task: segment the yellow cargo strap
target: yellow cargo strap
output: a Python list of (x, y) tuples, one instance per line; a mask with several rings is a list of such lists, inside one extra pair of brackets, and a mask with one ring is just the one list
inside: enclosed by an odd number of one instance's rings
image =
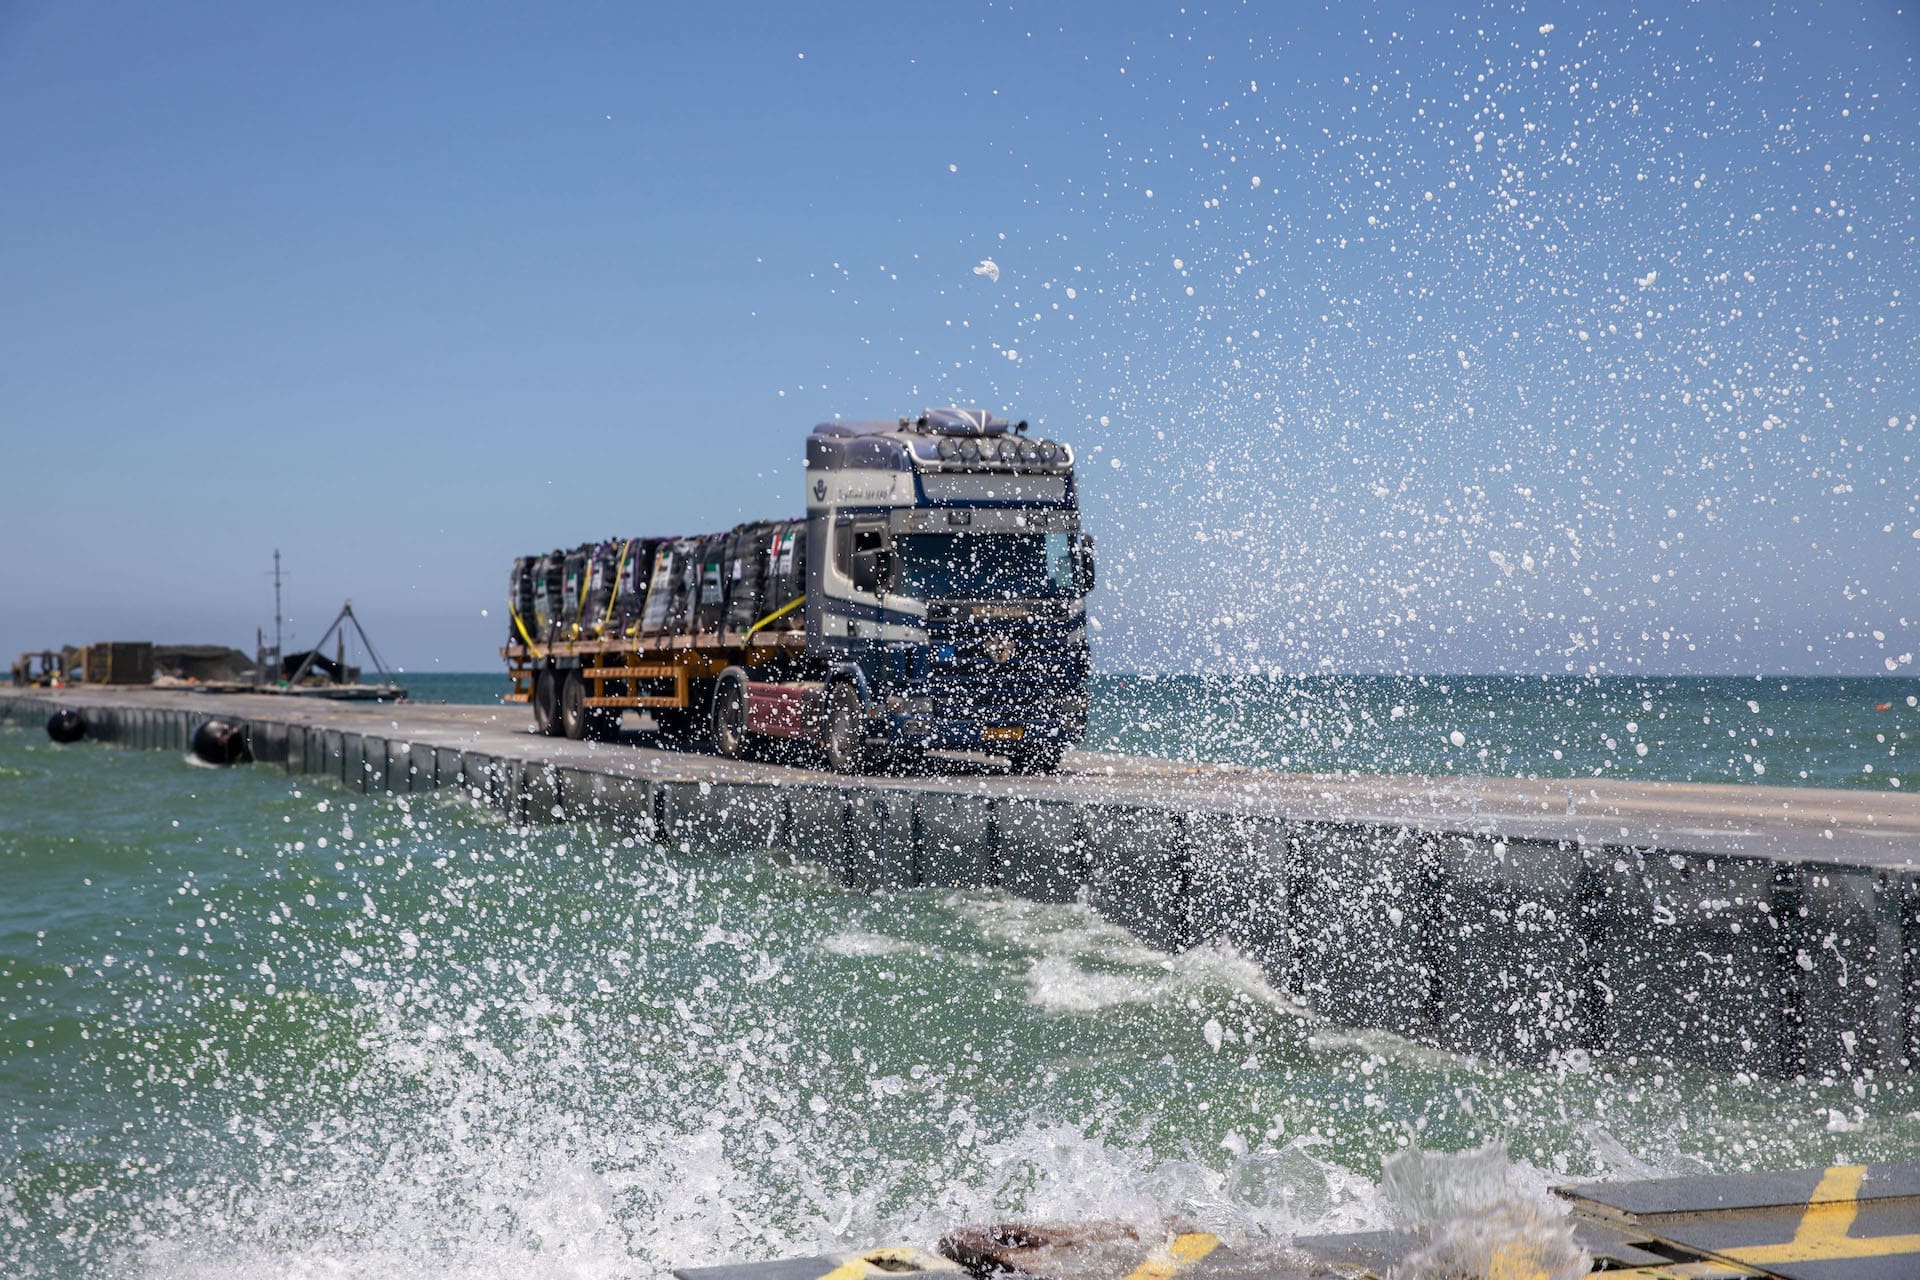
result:
[(616, 568), (615, 577), (605, 616), (600, 625), (600, 629), (603, 634), (607, 625), (611, 621), (617, 601), (624, 569), (633, 540), (628, 540), (623, 544), (620, 558)]
[(540, 659), (544, 657), (530, 635), (516, 609), (510, 604), (509, 609), (512, 620), (517, 630), (535, 659)]
[(750, 639), (753, 635), (773, 622), (791, 612), (805, 601), (806, 597), (804, 593), (760, 620), (751, 626), (746, 633), (746, 637)]

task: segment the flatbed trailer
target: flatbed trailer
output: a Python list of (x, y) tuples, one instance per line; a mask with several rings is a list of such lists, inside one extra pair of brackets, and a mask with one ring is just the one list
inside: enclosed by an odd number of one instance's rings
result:
[[(713, 688), (729, 669), (748, 671), (805, 658), (807, 640), (802, 632), (764, 632), (751, 638), (727, 636), (626, 637), (561, 641), (544, 645), (508, 644), (501, 651), (514, 687), (504, 701), (536, 706), (536, 720), (543, 676), (555, 682), (552, 725), (563, 735), (574, 738), (602, 736), (615, 717), (600, 717), (601, 724), (579, 713), (569, 718), (569, 691), (576, 672), (579, 685), (577, 711), (621, 713), (629, 710), (654, 712), (663, 729), (680, 733), (697, 732), (710, 709)], [(785, 702), (785, 697), (771, 697), (771, 690), (792, 691), (818, 681), (749, 682), (749, 686), (765, 684), (762, 699)], [(754, 729), (770, 736), (799, 736), (772, 724)]]

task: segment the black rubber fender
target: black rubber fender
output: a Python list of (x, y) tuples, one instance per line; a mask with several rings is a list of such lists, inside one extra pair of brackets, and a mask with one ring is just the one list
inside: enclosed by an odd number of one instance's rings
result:
[(251, 759), (245, 723), (215, 718), (201, 723), (192, 735), (191, 748), (193, 756), (205, 763), (220, 766), (228, 766)]
[(50, 714), (46, 724), (47, 735), (55, 742), (65, 744), (79, 742), (86, 736), (85, 720), (81, 712), (72, 708), (61, 708)]

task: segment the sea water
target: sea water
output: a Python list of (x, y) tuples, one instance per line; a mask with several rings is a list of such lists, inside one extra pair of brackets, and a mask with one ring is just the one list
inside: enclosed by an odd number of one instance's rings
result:
[[(1091, 680), (1089, 726), (1082, 745), (1090, 749), (1313, 773), (1345, 772), (1623, 779), (1892, 789), (1920, 784), (1911, 760), (1920, 738), (1920, 681), (1910, 677), (1448, 676), (1218, 676), (1104, 674)], [(405, 676), (418, 700), (496, 704), (509, 687), (503, 674)]]
[(1000, 1217), (1121, 1217), (1147, 1224), (1172, 1211), (1244, 1241), (1387, 1224), (1410, 1152), (1473, 1152), (1522, 1197), (1562, 1180), (1903, 1158), (1920, 1143), (1920, 1100), (1904, 1078), (1765, 1081), (1573, 1055), (1542, 1071), (1499, 1067), (1316, 1020), (1286, 1000), (1251, 962), (1219, 947), (1156, 953), (1081, 905), (1035, 905), (992, 892), (853, 893), (807, 863), (650, 843), (612, 825), (514, 826), (454, 793), (379, 799), (261, 766), (206, 770), (170, 753), (51, 744), (38, 732), (0, 728), (0, 1274), (47, 1276), (660, 1276), (670, 1268), (890, 1242), (930, 1243), (949, 1225)]

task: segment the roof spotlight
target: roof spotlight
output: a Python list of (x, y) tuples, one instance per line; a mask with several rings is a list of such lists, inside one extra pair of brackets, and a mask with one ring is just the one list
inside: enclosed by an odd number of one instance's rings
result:
[(1042, 440), (1038, 446), (1039, 460), (1046, 465), (1051, 466), (1057, 463), (1061, 457), (1061, 449), (1056, 443), (1050, 440)]
[(1018, 443), (1017, 454), (1019, 462), (1026, 464), (1031, 464), (1037, 460), (1038, 452), (1036, 445), (1032, 441), (1023, 439)]
[(972, 438), (964, 438), (958, 444), (958, 452), (962, 461), (971, 462), (978, 461), (981, 453), (979, 442)]

